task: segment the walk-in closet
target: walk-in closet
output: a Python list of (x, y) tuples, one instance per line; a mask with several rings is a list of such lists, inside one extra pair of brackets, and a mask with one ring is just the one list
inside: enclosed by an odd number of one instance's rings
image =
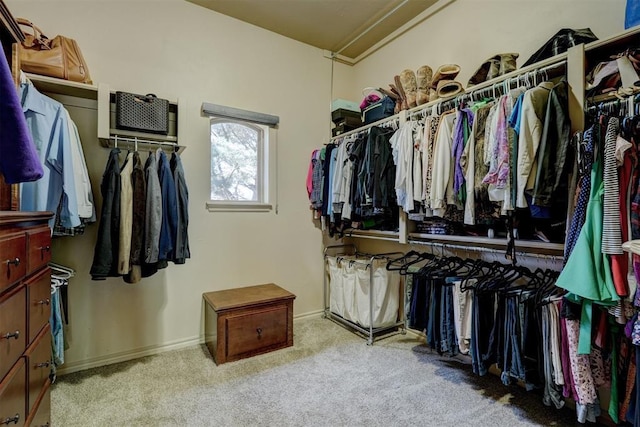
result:
[(640, 427), (640, 59), (640, 2), (636, 0), (509, 1), (505, 0), (244, 0), (0, 1), (0, 425), (33, 426), (439, 426), (592, 425)]

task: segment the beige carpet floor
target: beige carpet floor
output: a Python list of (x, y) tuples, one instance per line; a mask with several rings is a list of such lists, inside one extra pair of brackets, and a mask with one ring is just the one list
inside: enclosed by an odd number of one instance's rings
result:
[(477, 377), (468, 364), (432, 353), (413, 335), (396, 335), (367, 346), (365, 340), (326, 319), (305, 319), (294, 322), (294, 347), (235, 362), (216, 366), (204, 345), (70, 374), (59, 378), (52, 388), (52, 426), (392, 426), (576, 426), (572, 410), (544, 407), (540, 395), (515, 386), (504, 386), (496, 375)]

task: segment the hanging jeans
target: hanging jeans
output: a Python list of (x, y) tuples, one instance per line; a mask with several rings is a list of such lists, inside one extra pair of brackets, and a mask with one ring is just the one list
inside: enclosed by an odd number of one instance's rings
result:
[(413, 276), (411, 298), (411, 307), (409, 319), (409, 328), (423, 332), (427, 328), (428, 312), (430, 293), (431, 292), (430, 281), (426, 276), (415, 274)]
[(440, 329), (441, 307), (441, 294), (444, 282), (444, 279), (439, 277), (431, 277), (431, 282), (429, 299), (428, 314), (427, 329), (426, 333), (427, 337), (427, 342), (430, 348), (440, 352), (440, 346), (441, 336)]
[[(503, 360), (501, 378), (502, 382), (506, 385), (511, 384), (513, 379), (518, 380), (525, 380), (525, 369), (520, 345), (521, 341), (521, 325), (519, 313), (519, 299), (518, 295), (509, 295), (506, 299), (505, 326)], [(532, 390), (528, 386), (527, 390)]]
[(53, 366), (54, 373), (56, 368), (64, 363), (64, 341), (61, 302), (60, 295), (60, 289), (56, 287), (51, 296), (51, 305), (50, 320), (52, 340)]
[(486, 354), (489, 346), (489, 338), (494, 321), (495, 316), (494, 312), (495, 294), (474, 290), (472, 313), (472, 335), (470, 352), (472, 359), (472, 368), (474, 373), (481, 375), (486, 375), (488, 370), (482, 359), (482, 355)]
[(447, 277), (441, 289), (440, 302), (441, 307), (440, 326), (440, 334), (441, 338), (440, 345), (440, 352), (452, 355), (457, 355), (459, 351), (455, 327), (454, 294), (454, 282), (461, 280), (456, 277)]
[[(482, 354), (482, 362), (486, 370), (493, 364), (497, 364), (498, 366), (502, 366), (502, 362), (503, 356), (502, 352), (504, 347), (505, 315), (506, 296), (500, 293), (497, 297), (497, 306), (494, 319), (490, 328), (490, 332), (486, 352)], [(492, 301), (496, 297), (495, 294), (491, 294)], [(493, 311), (493, 306), (487, 308), (487, 310)]]

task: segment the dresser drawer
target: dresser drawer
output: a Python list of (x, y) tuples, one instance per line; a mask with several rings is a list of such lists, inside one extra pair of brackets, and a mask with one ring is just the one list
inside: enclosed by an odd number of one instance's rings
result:
[(226, 318), (227, 358), (231, 358), (259, 350), (265, 350), (275, 346), (287, 344), (287, 314), (288, 310), (286, 305), (278, 305), (276, 306), (268, 307), (258, 310), (235, 315), (231, 315)]
[(0, 379), (5, 375), (22, 354), (26, 346), (26, 289), (22, 286), (17, 289), (11, 291), (0, 299)]
[(37, 400), (48, 380), (51, 369), (52, 350), (51, 345), (51, 334), (48, 324), (41, 332), (26, 352), (26, 362), (28, 370), (28, 408), (30, 413), (34, 408)]
[(39, 401), (36, 402), (36, 406), (30, 414), (27, 422), (27, 426), (32, 427), (48, 427), (51, 425), (50, 416), (51, 401), (50, 400), (50, 383), (48, 380), (43, 391), (39, 397)]
[(31, 342), (39, 333), (44, 326), (49, 321), (51, 310), (51, 280), (50, 269), (47, 268), (33, 277), (26, 283), (28, 302), (28, 328), (29, 332), (27, 344)]
[(4, 379), (0, 383), (0, 425), (22, 426), (25, 425), (26, 417), (25, 410), (26, 406), (25, 397), (26, 375), (24, 359), (21, 358), (15, 365)]
[(8, 288), (26, 275), (26, 266), (27, 262), (26, 255), (26, 237), (24, 233), (3, 236), (0, 240), (0, 292)]
[(51, 259), (51, 233), (49, 227), (40, 227), (27, 231), (28, 241), (28, 274), (30, 274), (42, 266), (48, 263)]

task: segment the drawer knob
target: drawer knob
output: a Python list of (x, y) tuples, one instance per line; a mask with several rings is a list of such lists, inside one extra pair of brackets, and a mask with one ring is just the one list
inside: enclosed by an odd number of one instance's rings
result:
[(38, 248), (43, 252), (50, 252), (50, 246), (45, 246)]
[(42, 299), (44, 300), (39, 300), (37, 303), (37, 304), (42, 305), (49, 305), (50, 303), (50, 299)]
[(261, 338), (262, 330), (262, 328), (257, 328), (256, 331), (258, 335), (258, 338)]
[(47, 362), (37, 363), (35, 366), (38, 368), (45, 368), (50, 366), (51, 364), (51, 362), (49, 361), (45, 361)]
[(18, 331), (16, 331), (12, 333), (7, 333), (1, 336), (0, 337), (0, 338), (7, 339), (7, 340), (13, 338), (17, 340), (19, 338), (20, 332)]
[(20, 419), (20, 415), (18, 414), (14, 415), (16, 416), (6, 418), (0, 421), (0, 424), (3, 425), (7, 425), (12, 424), (10, 423), (19, 424), (18, 423)]
[(14, 260), (8, 260), (5, 262), (9, 265), (13, 265), (12, 264), (16, 266), (16, 267), (19, 266), (20, 262), (20, 260), (17, 256)]

